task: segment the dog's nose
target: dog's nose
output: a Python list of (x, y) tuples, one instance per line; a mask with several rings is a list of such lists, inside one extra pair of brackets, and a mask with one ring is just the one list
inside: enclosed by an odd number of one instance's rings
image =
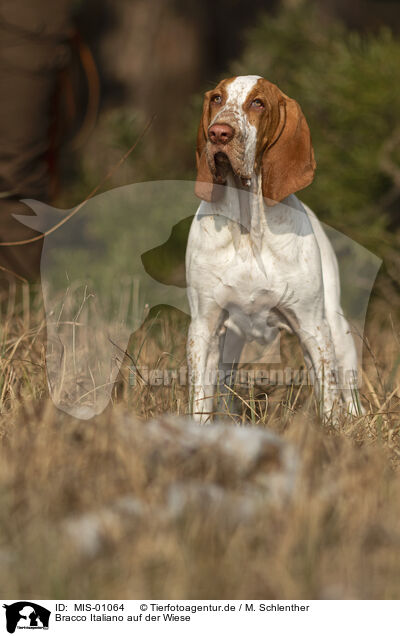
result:
[(230, 125), (226, 124), (215, 124), (210, 127), (208, 131), (208, 135), (210, 140), (213, 144), (227, 144), (233, 138), (234, 134), (234, 130)]

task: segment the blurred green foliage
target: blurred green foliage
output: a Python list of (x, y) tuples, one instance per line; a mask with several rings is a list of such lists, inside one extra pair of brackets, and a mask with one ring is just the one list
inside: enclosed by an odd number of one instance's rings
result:
[(392, 230), (396, 225), (395, 213), (400, 203), (400, 94), (399, 80), (400, 60), (400, 42), (387, 29), (375, 34), (360, 34), (349, 31), (339, 22), (322, 15), (315, 4), (303, 2), (292, 8), (284, 8), (273, 17), (265, 14), (260, 20), (259, 25), (248, 33), (246, 46), (241, 60), (233, 64), (231, 74), (258, 74), (278, 85), (281, 90), (299, 102), (310, 126), (317, 163), (315, 182), (299, 196), (313, 208), (321, 219), (383, 256), (385, 247), (382, 243), (392, 243), (394, 236)]

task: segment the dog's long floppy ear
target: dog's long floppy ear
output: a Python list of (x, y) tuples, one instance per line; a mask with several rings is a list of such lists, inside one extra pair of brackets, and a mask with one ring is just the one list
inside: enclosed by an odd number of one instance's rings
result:
[(197, 139), (196, 157), (197, 171), (197, 177), (195, 187), (195, 195), (206, 201), (210, 202), (213, 200), (214, 180), (207, 159), (205, 150), (207, 141), (207, 133), (209, 121), (210, 92), (206, 92), (204, 97), (203, 110), (198, 130)]
[(261, 167), (262, 175), (262, 191), (268, 205), (272, 206), (281, 201), (286, 197), (310, 185), (313, 179), (316, 166), (309, 128), (305, 118), (298, 103), (282, 93), (279, 105), (280, 114), (278, 126), (272, 141), (268, 144), (263, 154)]

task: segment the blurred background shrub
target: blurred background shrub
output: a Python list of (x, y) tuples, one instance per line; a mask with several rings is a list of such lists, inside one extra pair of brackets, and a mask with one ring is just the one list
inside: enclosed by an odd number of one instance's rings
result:
[(380, 240), (391, 240), (389, 232), (396, 224), (396, 214), (400, 200), (400, 94), (397, 81), (400, 65), (400, 43), (386, 27), (375, 34), (362, 34), (349, 30), (338, 20), (324, 20), (318, 7), (310, 3), (303, 3), (296, 7), (280, 11), (274, 18), (264, 15), (257, 26), (249, 33), (246, 48), (240, 60), (232, 65), (233, 74), (245, 74), (249, 68), (255, 73), (266, 77), (299, 102), (306, 116), (311, 130), (318, 168), (314, 183), (301, 196), (323, 220), (375, 251), (381, 252)]

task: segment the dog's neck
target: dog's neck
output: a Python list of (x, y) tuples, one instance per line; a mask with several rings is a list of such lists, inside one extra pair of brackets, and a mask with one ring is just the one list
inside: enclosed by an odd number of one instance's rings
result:
[(265, 207), (262, 191), (262, 187), (261, 174), (252, 173), (250, 187), (243, 187), (239, 178), (230, 173), (227, 176), (226, 190), (223, 198), (225, 211), (229, 219), (236, 223), (241, 233), (250, 235), (250, 237), (256, 239), (263, 231), (267, 223)]
[[(262, 246), (270, 246), (271, 251), (279, 250), (280, 242), (276, 236), (286, 236), (286, 242), (288, 235), (297, 233), (297, 226), (302, 223), (303, 214), (298, 214), (300, 204), (292, 194), (281, 202), (271, 207), (264, 200), (262, 189), (262, 176), (253, 172), (250, 186), (244, 189), (241, 185), (240, 180), (231, 173), (227, 175), (226, 187), (223, 187), (223, 195), (219, 200), (211, 204), (213, 213), (224, 217), (228, 222), (232, 236), (232, 240), (237, 252), (245, 255), (250, 245), (254, 254), (260, 253)], [(297, 210), (297, 214), (290, 214), (291, 209)]]

